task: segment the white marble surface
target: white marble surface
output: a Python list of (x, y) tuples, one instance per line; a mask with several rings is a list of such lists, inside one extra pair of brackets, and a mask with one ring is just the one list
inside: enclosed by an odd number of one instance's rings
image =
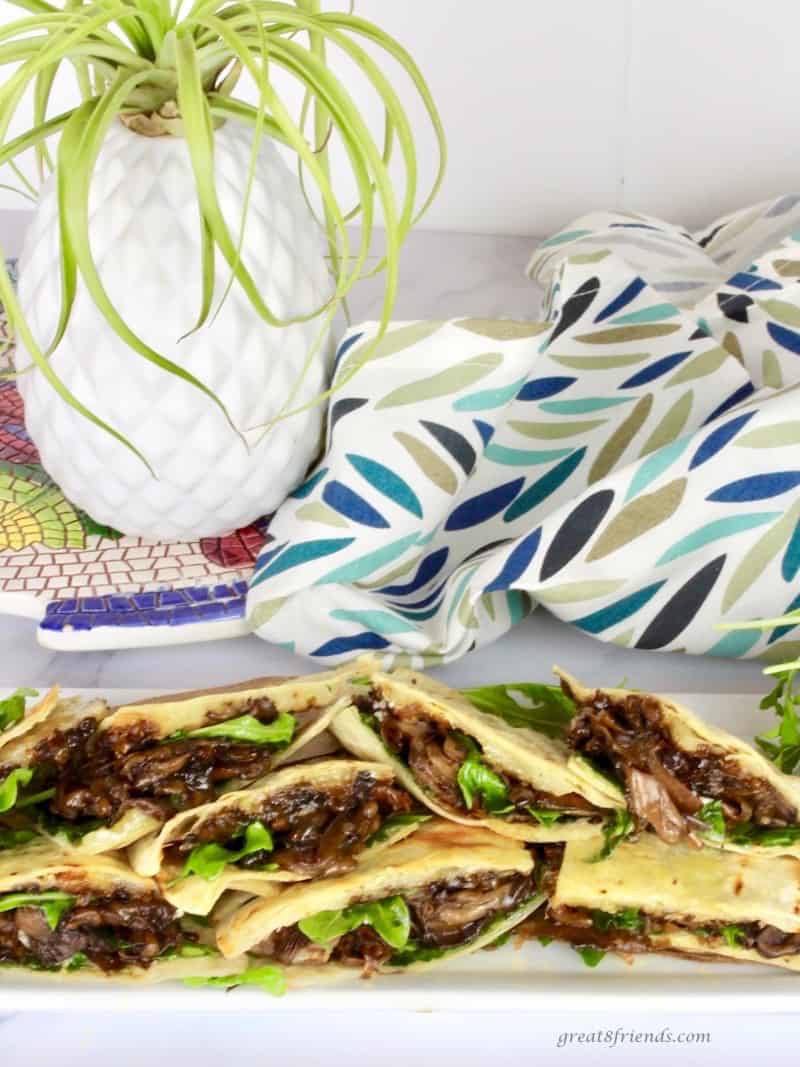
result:
[[(656, 1063), (681, 1054), (684, 1062), (736, 1062), (751, 1046), (768, 1055), (767, 1042), (789, 1039), (792, 1020), (770, 1019), (766, 1036), (757, 1017), (732, 1022), (670, 1016), (668, 1003), (662, 1016), (645, 1020), (626, 1018), (624, 1002), (614, 1019), (592, 1017), (587, 1002), (570, 1019), (503, 1020), (502, 1036), (490, 1018), (436, 1015), (383, 1019), (329, 1018), (299, 1034), (295, 1018), (153, 1018), (144, 1026), (134, 1018), (114, 1020), (78, 1017), (15, 1017), (3, 1023), (7, 1063), (15, 1065), (40, 1063), (56, 1054), (65, 1067), (74, 1064), (154, 1062), (162, 1049), (179, 1046), (195, 1067), (218, 1066), (223, 1053), (244, 1065), (273, 1059), (283, 1064), (346, 1063), (351, 1066), (376, 1062), (376, 1049), (386, 1065), (401, 1062), (479, 1064), (502, 1045), (512, 1063), (554, 1049), (560, 1031), (636, 1025), (639, 1030), (712, 1030), (713, 1048), (692, 1060), (676, 1045), (647, 1046)], [(99, 653), (55, 653), (37, 646), (33, 621), (0, 616), (0, 686), (41, 685), (56, 681), (68, 687), (142, 687), (154, 690), (211, 685), (255, 675), (304, 670), (307, 663), (254, 637), (169, 648)], [(757, 664), (694, 659), (683, 655), (635, 652), (603, 644), (556, 621), (540, 610), (500, 641), (437, 673), (462, 685), (504, 680), (546, 678), (554, 661), (591, 680), (612, 684), (626, 678), (642, 688), (762, 693), (766, 686)], [(449, 317), (457, 315), (535, 317), (539, 296), (522, 275), (534, 239), (416, 233), (406, 253), (397, 318)], [(378, 287), (369, 282), (353, 305), (354, 319), (374, 316)], [(575, 1045), (558, 1053), (558, 1063), (577, 1063), (593, 1053), (594, 1045)], [(0, 212), (0, 231), (15, 238), (4, 250), (12, 254), (25, 220), (3, 218)], [(616, 1062), (639, 1062), (642, 1054), (638, 1045), (614, 1049)]]

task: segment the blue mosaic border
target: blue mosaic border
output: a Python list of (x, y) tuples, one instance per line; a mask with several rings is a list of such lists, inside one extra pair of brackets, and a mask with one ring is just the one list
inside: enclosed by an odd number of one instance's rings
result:
[(133, 594), (65, 599), (49, 602), (39, 628), (59, 632), (66, 630), (87, 631), (103, 627), (120, 627), (137, 628), (159, 626), (176, 626), (197, 622), (211, 622), (244, 618), (248, 583), (244, 580), (227, 585), (191, 587)]

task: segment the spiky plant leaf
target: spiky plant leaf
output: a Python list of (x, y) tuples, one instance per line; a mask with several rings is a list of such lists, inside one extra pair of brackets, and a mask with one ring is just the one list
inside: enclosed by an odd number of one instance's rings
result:
[[(143, 358), (205, 393), (227, 415), (223, 404), (206, 385), (145, 343), (122, 318), (105, 291), (90, 248), (88, 208), (92, 176), (107, 129), (119, 117), (136, 131), (186, 137), (197, 195), (202, 291), (194, 331), (216, 314), (233, 286), (239, 285), (258, 314), (273, 327), (319, 318), (320, 330), (275, 422), (328, 398), (368, 361), (388, 326), (397, 293), (399, 250), (412, 225), (427, 208), (441, 183), (446, 157), (443, 128), (427, 85), (407, 50), (372, 23), (348, 11), (322, 11), (319, 0), (59, 0), (8, 0), (25, 15), (0, 28), (0, 65), (12, 70), (0, 87), (0, 162), (13, 170), (27, 196), (33, 191), (17, 163), (24, 152), (34, 152), (41, 175), (56, 170), (61, 243), (61, 306), (53, 338), (33, 338), (0, 257), (0, 291), (11, 325), (29, 353), (34, 373), (41, 373), (66, 403), (146, 460), (138, 448), (83, 405), (62, 382), (50, 360), (68, 326), (80, 278), (108, 325), (128, 344), (132, 358)], [(317, 192), (333, 277), (332, 294), (325, 304), (285, 318), (265, 303), (243, 253), (249, 203), (257, 168), (259, 144), (264, 136), (274, 138), (296, 155), (300, 182), (308, 201)], [(357, 282), (381, 269), (386, 277), (379, 330), (335, 385), (300, 407), (292, 406), (333, 317)], [(245, 121), (253, 128), (253, 144), (241, 215), (235, 234), (221, 212), (214, 179), (214, 127), (224, 121)], [(439, 167), (430, 191), (418, 205), (417, 154), (411, 122), (386, 67), (386, 59), (407, 78), (424, 107), (439, 145)], [(328, 61), (329, 49), (360, 71), (382, 106), (382, 140), (379, 146), (357, 103)], [(72, 111), (51, 117), (52, 88), (64, 67), (75, 75), (82, 102)], [(344, 206), (334, 184), (328, 159), (334, 143), (342, 150), (358, 194), (355, 207)], [(273, 77), (287, 74), (302, 87), (304, 100), (299, 119), (293, 119)], [(33, 95), (33, 125), (12, 140), (7, 134), (28, 92)], [(385, 254), (371, 267), (370, 252), (378, 218), (385, 228)], [(217, 251), (226, 262), (228, 275), (215, 310)], [(256, 106), (236, 96), (244, 74), (256, 85)], [(357, 249), (352, 252), (346, 224), (358, 217), (362, 227)], [(397, 180), (388, 172), (397, 146), (403, 171)], [(57, 154), (51, 150), (50, 138), (61, 136)], [(305, 126), (313, 113), (311, 139)]]

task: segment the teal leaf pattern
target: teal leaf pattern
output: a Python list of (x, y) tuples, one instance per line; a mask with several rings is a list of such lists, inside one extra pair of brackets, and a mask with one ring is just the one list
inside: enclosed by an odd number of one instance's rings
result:
[(661, 566), (689, 553), (697, 551), (718, 540), (751, 530), (772, 522), (781, 517), (782, 512), (767, 512), (763, 513), (733, 515), (712, 521), (682, 537), (667, 549), (655, 563), (655, 566)]
[[(745, 629), (720, 634), (717, 621), (780, 613), (796, 601), (800, 569), (800, 421), (796, 413), (800, 375), (800, 199), (785, 198), (728, 216), (693, 235), (676, 226), (634, 214), (595, 213), (541, 245), (528, 270), (545, 292), (543, 317), (535, 322), (478, 318), (392, 324), (376, 344), (376, 323), (355, 326), (340, 341), (329, 410), (326, 452), (306, 480), (278, 509), (249, 585), (247, 619), (262, 637), (328, 664), (371, 649), (387, 660), (419, 667), (447, 662), (499, 637), (537, 606), (589, 634), (627, 648), (681, 650), (718, 656), (779, 656), (799, 645), (783, 627), (770, 634)], [(346, 376), (361, 360), (368, 345), (375, 355), (351, 381)], [(733, 261), (746, 265), (734, 274), (724, 267)]]
[(353, 468), (379, 493), (417, 517), (422, 518), (423, 513), (419, 498), (408, 482), (394, 471), (375, 460), (365, 456), (351, 453), (346, 456)]

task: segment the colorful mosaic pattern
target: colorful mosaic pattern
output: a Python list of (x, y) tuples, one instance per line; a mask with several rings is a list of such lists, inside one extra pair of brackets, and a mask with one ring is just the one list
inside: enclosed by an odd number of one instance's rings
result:
[[(373, 360), (336, 394), (330, 411), (327, 452), (316, 471), (277, 511), (251, 581), (247, 617), (262, 636), (329, 663), (367, 649), (419, 665), (451, 660), (502, 635), (537, 605), (599, 639), (633, 648), (787, 660), (800, 654), (795, 627), (719, 633), (717, 622), (779, 615), (800, 605), (800, 422), (796, 412), (800, 374), (800, 196), (786, 196), (722, 219), (696, 234), (646, 216), (616, 213), (589, 215), (543, 244), (530, 269), (547, 293), (543, 323), (475, 320), (397, 324), (375, 347)], [(346, 372), (376, 328), (369, 324), (352, 330), (339, 348), (338, 373)]]
[[(42, 468), (35, 447), (25, 432), (22, 399), (12, 381), (0, 382), (0, 610), (20, 610), (22, 602), (34, 602), (42, 614), (41, 629), (53, 633), (70, 630), (92, 636), (86, 647), (99, 647), (97, 630), (102, 627), (124, 628), (130, 631), (147, 627), (172, 627), (244, 619), (246, 587), (255, 559), (268, 539), (266, 519), (228, 536), (176, 544), (160, 544), (122, 536), (119, 532), (99, 525), (67, 501)], [(5, 320), (0, 313), (0, 368), (10, 367), (11, 354)]]

